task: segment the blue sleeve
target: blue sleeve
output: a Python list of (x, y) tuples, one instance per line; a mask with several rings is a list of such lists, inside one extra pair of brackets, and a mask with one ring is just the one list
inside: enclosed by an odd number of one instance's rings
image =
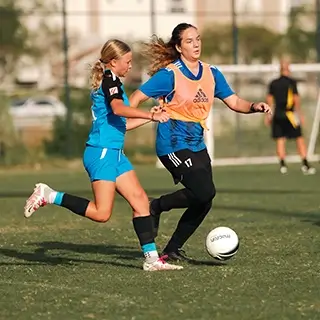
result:
[(219, 99), (222, 100), (234, 94), (234, 92), (229, 85), (223, 74), (222, 74), (220, 70), (215, 67), (211, 66), (211, 70), (214, 78), (215, 80), (215, 89), (214, 96)]
[(149, 97), (158, 98), (164, 96), (166, 96), (173, 91), (174, 87), (174, 74), (173, 72), (166, 69), (160, 69), (159, 71), (155, 73), (152, 77), (143, 84), (140, 86), (139, 90), (147, 96)]

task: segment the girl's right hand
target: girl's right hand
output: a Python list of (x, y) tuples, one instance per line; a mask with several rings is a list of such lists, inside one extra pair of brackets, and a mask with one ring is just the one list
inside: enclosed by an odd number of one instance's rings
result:
[(163, 112), (153, 113), (152, 120), (154, 121), (163, 123), (168, 121), (170, 118), (169, 114), (165, 111), (161, 111)]

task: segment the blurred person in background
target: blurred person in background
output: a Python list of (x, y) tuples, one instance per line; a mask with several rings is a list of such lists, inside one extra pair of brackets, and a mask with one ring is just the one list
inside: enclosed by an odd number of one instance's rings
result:
[(44, 183), (37, 183), (33, 193), (26, 202), (23, 215), (28, 218), (39, 208), (48, 204), (52, 204), (66, 208), (75, 214), (99, 222), (107, 222), (111, 217), (116, 190), (129, 203), (133, 211), (133, 226), (140, 243), (145, 259), (143, 265), (144, 271), (178, 270), (183, 267), (169, 264), (159, 257), (153, 234), (153, 224), (149, 209), (149, 200), (141, 186), (130, 162), (123, 152), (125, 134), (126, 130), (130, 130), (150, 121), (166, 122), (170, 118), (166, 112), (157, 113), (143, 111), (129, 106), (129, 102), (119, 77), (125, 77), (131, 68), (132, 54), (130, 47), (124, 42), (115, 39), (107, 41), (102, 48), (100, 59), (93, 65), (91, 74), (92, 86), (91, 96), (92, 102), (92, 127), (86, 145), (83, 158), (83, 162), (90, 179), (94, 196), (94, 201), (66, 193), (54, 190)]
[(297, 87), (297, 81), (290, 76), (290, 66), (287, 60), (283, 59), (280, 63), (280, 77), (271, 81), (268, 86), (267, 103), (274, 108), (273, 115), (269, 114), (266, 116), (265, 121), (266, 125), (271, 125), (271, 133), (272, 137), (276, 142), (276, 150), (280, 165), (280, 171), (283, 175), (288, 172), (287, 165), (285, 161), (286, 155), (286, 139), (295, 139), (297, 149), (302, 161), (301, 171), (305, 174), (315, 174), (316, 172), (315, 168), (311, 167), (307, 159), (307, 150), (304, 138), (303, 138), (301, 125), (303, 127), (305, 120), (301, 108), (301, 102)]
[(256, 103), (245, 100), (237, 96), (230, 87), (222, 73), (215, 67), (199, 60), (201, 53), (201, 40), (200, 35), (196, 27), (187, 23), (181, 23), (173, 29), (171, 39), (167, 43), (155, 36), (150, 43), (145, 44), (144, 53), (150, 62), (149, 71), (151, 78), (130, 96), (130, 105), (135, 107), (150, 98), (161, 99), (163, 110), (170, 114), (170, 121), (158, 124), (156, 136), (156, 149), (157, 155), (164, 166), (171, 173), (175, 184), (180, 183), (185, 187), (173, 193), (164, 195), (150, 202), (151, 213), (154, 218), (154, 236), (158, 234), (159, 221), (161, 213), (176, 208), (187, 208), (180, 219), (176, 229), (162, 252), (172, 260), (189, 260), (182, 249), (185, 243), (200, 225), (210, 210), (216, 193), (216, 189), (212, 179), (212, 172), (211, 161), (204, 142), (204, 130), (206, 126), (205, 122), (211, 109), (215, 98), (222, 100), (232, 111), (249, 114), (257, 112), (270, 112), (270, 108), (266, 103), (260, 102)]

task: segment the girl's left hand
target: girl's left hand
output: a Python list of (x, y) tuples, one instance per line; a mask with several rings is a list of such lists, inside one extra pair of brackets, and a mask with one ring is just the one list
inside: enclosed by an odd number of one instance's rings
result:
[(150, 112), (157, 113), (162, 112), (162, 107), (158, 105), (159, 106), (155, 106), (150, 109)]

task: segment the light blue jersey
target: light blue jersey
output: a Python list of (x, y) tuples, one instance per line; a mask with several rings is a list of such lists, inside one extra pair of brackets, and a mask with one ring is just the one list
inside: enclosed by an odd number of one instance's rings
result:
[(91, 182), (100, 180), (116, 182), (117, 177), (129, 171), (134, 170), (130, 162), (123, 152), (126, 128), (126, 118), (114, 114), (110, 104), (113, 99), (119, 99), (123, 101), (123, 104), (129, 106), (129, 101), (126, 95), (122, 84), (119, 78), (114, 75), (110, 70), (106, 70), (101, 85), (98, 90), (91, 92), (92, 104), (92, 125), (86, 145), (83, 157), (83, 164), (90, 178)]
[(110, 70), (107, 70), (104, 75), (101, 85), (97, 91), (92, 91), (91, 95), (92, 103), (92, 125), (87, 142), (86, 143), (88, 146), (104, 148), (123, 149), (126, 129), (126, 118), (115, 115), (113, 112), (110, 104), (113, 99), (121, 99), (125, 105), (129, 105), (129, 101), (127, 96), (124, 91), (123, 86), (119, 78), (114, 75)]
[[(156, 139), (156, 151), (158, 156), (161, 156), (181, 150), (186, 149), (196, 152), (203, 150), (205, 147), (203, 129), (199, 123), (176, 120), (170, 120), (167, 122), (158, 124)], [(139, 90), (147, 96), (155, 98), (165, 97), (166, 102), (170, 102), (173, 96), (174, 90), (174, 72), (168, 68), (163, 68), (156, 73), (145, 83), (140, 86)], [(215, 87), (214, 96), (219, 99), (224, 99), (235, 93), (228, 84), (222, 73), (216, 68), (216, 67), (212, 66), (210, 68), (215, 80)], [(203, 67), (201, 62), (199, 60), (199, 72), (197, 76), (192, 73), (183, 62), (180, 58), (174, 63), (182, 72), (185, 76), (191, 80), (198, 80), (202, 78)]]

